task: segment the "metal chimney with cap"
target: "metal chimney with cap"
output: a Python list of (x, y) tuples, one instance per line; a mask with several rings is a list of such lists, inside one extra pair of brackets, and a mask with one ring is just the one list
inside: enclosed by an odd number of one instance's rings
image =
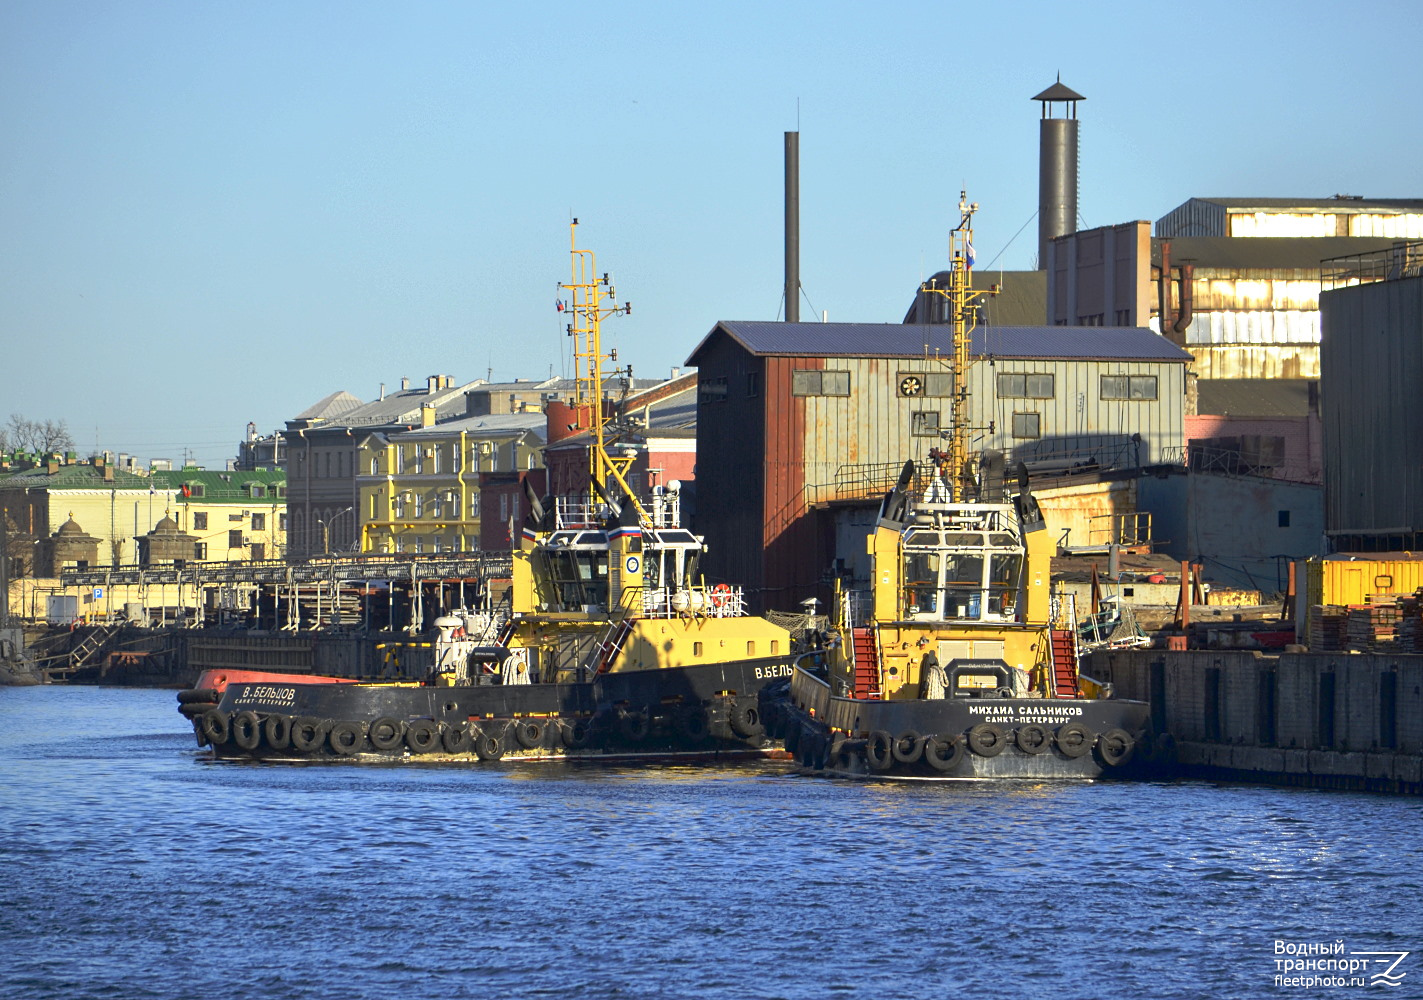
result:
[[(1055, 237), (1075, 232), (1077, 227), (1078, 167), (1078, 125), (1076, 103), (1086, 98), (1062, 84), (1059, 77), (1056, 83), (1031, 99), (1042, 103), (1042, 119), (1040, 125), (1040, 169), (1038, 270), (1046, 269), (1049, 243)], [(1056, 105), (1061, 105), (1061, 117), (1055, 117)]]

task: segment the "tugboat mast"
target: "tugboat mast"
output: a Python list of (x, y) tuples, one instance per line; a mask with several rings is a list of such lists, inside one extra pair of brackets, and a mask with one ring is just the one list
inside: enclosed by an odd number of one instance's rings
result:
[[(608, 418), (603, 397), (603, 361), (617, 361), (616, 348), (605, 355), (601, 352), (600, 323), (610, 316), (631, 314), (630, 301), (618, 306), (614, 286), (609, 273), (597, 274), (594, 252), (579, 249), (575, 243), (578, 221), (575, 217), (570, 224), (571, 280), (559, 286), (570, 293), (568, 310), (572, 315), (566, 334), (574, 339), (576, 384), (574, 408), (588, 420), (592, 439), (589, 450), (590, 489), (595, 493), (616, 483), (641, 515), (642, 508), (624, 475), (634, 459), (629, 456), (614, 457), (608, 453)], [(624, 369), (614, 369), (607, 374), (624, 374), (631, 380), (632, 370), (630, 364)]]
[(977, 291), (972, 289), (973, 245), (972, 217), (979, 207), (977, 203), (967, 203), (966, 192), (961, 191), (959, 206), (961, 221), (950, 233), (950, 279), (948, 288), (940, 288), (926, 284), (920, 290), (941, 295), (947, 299), (951, 322), (953, 355), (950, 364), (950, 429), (946, 436), (948, 446), (944, 462), (947, 467), (946, 485), (950, 488), (951, 502), (960, 503), (965, 501), (974, 484), (974, 478), (969, 466), (968, 451), (969, 416), (967, 375), (970, 364), (971, 336), (977, 321), (976, 304), (980, 298), (999, 294), (997, 285)]

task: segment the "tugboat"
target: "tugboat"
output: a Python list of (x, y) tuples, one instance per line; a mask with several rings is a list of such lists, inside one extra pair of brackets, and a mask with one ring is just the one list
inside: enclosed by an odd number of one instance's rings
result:
[(988, 477), (976, 477), (967, 456), (967, 349), (975, 299), (994, 290), (973, 291), (968, 256), (974, 206), (961, 201), (962, 220), (951, 236), (952, 270), (948, 289), (929, 289), (949, 296), (954, 328), (954, 357), (950, 365), (952, 420), (947, 450), (932, 449), (924, 470), (907, 461), (896, 485), (884, 498), (869, 544), (872, 566), (871, 594), (862, 612), (848, 594), (838, 595), (831, 643), (800, 658), (791, 678), (762, 691), (763, 716), (804, 768), (824, 774), (894, 778), (1092, 778), (1127, 767), (1146, 738), (1150, 712), (1146, 703), (1112, 698), (1109, 687), (1079, 674), (1072, 626), (1055, 627), (1050, 585), (1051, 537), (1023, 472), (1011, 498)]
[(177, 697), (199, 740), (217, 758), (292, 759), (472, 759), (592, 757), (715, 757), (773, 754), (760, 719), (758, 694), (766, 684), (789, 677), (798, 648), (790, 628), (747, 613), (741, 588), (706, 584), (697, 571), (703, 540), (681, 525), (679, 488), (672, 482), (640, 498), (626, 478), (630, 459), (614, 452), (626, 428), (610, 416), (603, 398), (604, 370), (600, 322), (631, 307), (618, 305), (608, 276), (596, 277), (593, 254), (576, 246), (576, 218), (572, 224), (572, 280), (560, 287), (570, 295), (568, 334), (577, 338), (578, 389), (574, 405), (590, 428), (588, 491), (581, 496), (538, 499), (532, 493), (514, 561), (511, 611), (491, 642), (471, 618), (447, 614), (435, 620), (434, 667), (424, 683), (361, 683), (333, 677), (210, 670)]

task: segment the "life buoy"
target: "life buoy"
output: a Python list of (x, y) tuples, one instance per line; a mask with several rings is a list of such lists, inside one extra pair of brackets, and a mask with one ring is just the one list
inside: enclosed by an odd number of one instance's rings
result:
[(899, 735), (894, 741), (891, 748), (894, 759), (900, 763), (911, 764), (917, 762), (922, 756), (924, 745), (923, 738), (916, 732), (911, 730)]
[(327, 734), (327, 743), (332, 752), (340, 756), (348, 756), (353, 755), (359, 751), (363, 742), (363, 734), (361, 724), (351, 721), (340, 721), (331, 726)]
[(256, 749), (260, 743), (262, 735), (261, 726), (261, 721), (255, 711), (245, 710), (235, 714), (231, 721), (231, 739), (238, 748), (249, 751)]
[(923, 753), (925, 761), (936, 771), (945, 772), (952, 770), (960, 763), (967, 752), (963, 741), (958, 734), (925, 737)]
[(530, 750), (540, 747), (543, 741), (545, 731), (543, 723), (537, 720), (526, 720), (515, 721), (513, 728), (513, 734), (515, 740), (522, 749)]
[(284, 750), (290, 747), (293, 721), (291, 717), (281, 714), (271, 714), (266, 717), (263, 724), (263, 736), (268, 746), (275, 750)]
[(323, 744), (330, 722), (312, 717), (299, 717), (292, 721), (290, 733), (291, 747), (301, 752), (311, 752), (316, 750)]
[(218, 709), (211, 709), (201, 716), (202, 735), (215, 747), (227, 742), (230, 735), (230, 728), (228, 716)]
[(416, 719), (407, 724), (404, 737), (406, 747), (414, 754), (424, 754), (433, 752), (441, 745), (440, 729), (436, 723), (428, 719)]
[(733, 590), (727, 584), (716, 584), (709, 590), (709, 599), (712, 607), (719, 610), (724, 610), (729, 606), (733, 597)]
[(887, 771), (893, 766), (893, 738), (890, 733), (882, 730), (870, 732), (866, 748), (866, 759), (871, 768), (877, 771)]
[(1005, 749), (1007, 741), (1003, 730), (991, 723), (980, 723), (969, 730), (967, 738), (969, 748), (975, 753), (986, 758), (996, 757)]
[(1135, 740), (1126, 732), (1118, 728), (1112, 728), (1103, 732), (1097, 741), (1095, 749), (1101, 763), (1109, 767), (1123, 766), (1131, 760), (1135, 749)]
[(729, 714), (729, 722), (732, 729), (737, 735), (746, 738), (760, 736), (765, 730), (757, 706), (747, 703), (734, 705)]
[(394, 749), (400, 745), (404, 736), (404, 727), (400, 720), (390, 717), (380, 717), (373, 721), (368, 728), (367, 737), (373, 748), (383, 751), (388, 751)]
[(474, 750), (480, 760), (489, 761), (496, 761), (502, 758), (504, 754), (504, 746), (502, 740), (492, 733), (477, 731), (472, 738)]
[(464, 723), (458, 723), (445, 726), (441, 736), (441, 742), (445, 751), (451, 754), (468, 753), (474, 737), (468, 724)]
[(1016, 732), (1016, 741), (1018, 748), (1028, 754), (1037, 755), (1050, 749), (1052, 742), (1052, 737), (1049, 731), (1041, 725), (1030, 724), (1020, 727)]
[(1055, 737), (1058, 748), (1065, 755), (1070, 758), (1079, 758), (1090, 752), (1095, 741), (1095, 735), (1088, 727), (1078, 722), (1070, 722), (1058, 728)]

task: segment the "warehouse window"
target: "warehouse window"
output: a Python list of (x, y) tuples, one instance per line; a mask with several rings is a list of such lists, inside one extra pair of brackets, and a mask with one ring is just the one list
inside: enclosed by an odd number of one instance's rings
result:
[(753, 371), (746, 373), (746, 395), (749, 399), (759, 397), (761, 393), (760, 386), (760, 372)]
[(938, 436), (940, 429), (940, 414), (936, 412), (929, 412), (916, 412), (912, 414), (911, 434), (921, 436)]
[(1027, 398), (1050, 399), (1055, 396), (1055, 376), (1050, 373), (999, 373), (997, 377), (997, 395), (1001, 398)]
[(699, 383), (699, 403), (714, 403), (726, 401), (727, 396), (727, 377), (702, 378)]
[(1041, 437), (1040, 424), (1040, 413), (1014, 413), (1012, 420), (1012, 434), (1013, 438), (1034, 439)]
[(792, 374), (792, 393), (796, 396), (848, 396), (850, 392), (850, 375), (849, 371), (795, 370)]
[(1102, 375), (1100, 382), (1100, 398), (1104, 400), (1156, 400), (1158, 396), (1156, 376)]

